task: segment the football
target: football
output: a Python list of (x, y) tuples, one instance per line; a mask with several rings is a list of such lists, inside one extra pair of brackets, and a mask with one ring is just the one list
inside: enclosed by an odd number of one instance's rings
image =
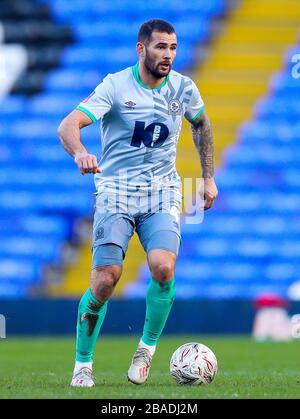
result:
[(179, 347), (173, 354), (170, 361), (170, 373), (178, 385), (205, 385), (212, 382), (217, 373), (218, 366), (215, 354), (206, 346), (200, 343), (192, 342), (191, 343), (187, 343)]

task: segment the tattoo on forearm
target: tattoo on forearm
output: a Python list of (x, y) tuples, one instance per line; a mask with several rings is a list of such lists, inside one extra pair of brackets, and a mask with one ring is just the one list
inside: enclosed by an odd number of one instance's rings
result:
[(197, 150), (199, 154), (200, 159), (202, 168), (202, 174), (203, 178), (212, 178), (214, 175), (214, 147), (212, 131), (211, 127), (210, 122), (207, 116), (204, 116), (204, 119), (197, 125), (192, 125), (192, 136)]

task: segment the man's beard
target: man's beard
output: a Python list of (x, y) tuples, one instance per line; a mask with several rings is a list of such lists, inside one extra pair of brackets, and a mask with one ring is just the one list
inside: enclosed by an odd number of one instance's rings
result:
[(167, 64), (169, 65), (169, 69), (167, 72), (163, 72), (159, 70), (159, 66), (162, 64), (164, 64), (164, 62), (159, 62), (156, 66), (154, 61), (150, 59), (146, 50), (146, 54), (144, 63), (145, 67), (147, 70), (154, 78), (159, 79), (160, 79), (166, 76), (170, 73), (171, 69), (171, 64), (168, 62)]

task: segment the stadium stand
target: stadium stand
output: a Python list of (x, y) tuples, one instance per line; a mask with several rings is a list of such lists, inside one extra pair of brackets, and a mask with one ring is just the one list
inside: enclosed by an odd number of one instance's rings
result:
[(1, 35), (6, 45), (11, 45), (20, 44), (26, 48), (27, 56), (27, 62), (26, 69), (18, 79), (11, 90), (12, 93), (20, 93), (31, 94), (36, 93), (42, 90), (44, 80), (49, 69), (56, 67), (59, 63), (61, 54), (65, 46), (74, 40), (71, 29), (69, 25), (57, 23), (52, 18), (50, 7), (47, 2), (42, 2), (38, 3), (33, 0), (17, 0), (10, 2), (3, 0), (0, 3), (0, 17)]
[[(4, 45), (22, 44), (27, 53), (27, 70), (16, 82), (11, 93), (0, 101), (0, 297), (21, 297), (42, 291), (48, 267), (59, 270), (65, 263), (65, 243), (76, 240), (76, 221), (92, 215), (94, 185), (91, 177), (80, 177), (73, 162), (62, 149), (57, 138), (56, 129), (61, 119), (107, 75), (132, 64), (137, 60), (134, 49), (137, 29), (145, 19), (157, 17), (169, 20), (176, 26), (180, 42), (175, 69), (186, 72), (195, 65), (195, 58), (205, 59), (198, 48), (214, 40), (214, 20), (227, 14), (227, 0), (197, 0), (190, 4), (182, 0), (172, 1), (172, 9), (166, 0), (155, 3), (124, 0), (95, 2), (87, 5), (85, 0), (63, 0), (41, 1), (17, 0), (13, 2), (0, 1), (0, 38)], [(276, 292), (284, 296), (290, 283), (298, 279), (300, 247), (299, 196), (300, 179), (298, 151), (299, 129), (299, 79), (292, 77), (292, 57), (300, 52), (298, 45), (287, 52), (284, 69), (272, 77), (268, 94), (255, 104), (254, 117), (250, 119), (254, 102), (265, 94), (266, 82), (299, 25), (299, 4), (292, 0), (261, 1), (247, 0), (239, 15), (232, 17), (233, 23), (223, 43), (213, 45), (211, 64), (215, 70), (205, 66), (198, 81), (215, 127), (217, 150), (226, 150), (217, 177), (220, 194), (213, 210), (205, 214), (205, 222), (199, 225), (182, 225), (183, 241), (176, 272), (178, 297), (232, 298), (237, 297), (251, 298), (262, 291)], [(88, 240), (58, 292), (79, 295), (86, 287), (90, 265), (90, 244)], [(178, 166), (181, 176), (194, 176), (199, 170), (199, 163), (186, 139), (188, 134), (185, 126), (181, 142)], [(143, 265), (137, 282), (126, 286), (124, 296), (144, 296), (149, 276), (147, 268)], [(83, 138), (90, 151), (99, 157), (98, 126), (94, 124), (83, 132)], [(131, 279), (140, 260), (141, 251), (137, 250), (132, 266)], [(237, 142), (227, 149), (225, 148), (236, 139), (235, 128), (248, 119), (240, 128)], [(240, 98), (235, 104), (228, 102), (228, 92)], [(255, 28), (244, 23), (251, 16), (255, 18)], [(242, 39), (248, 40), (249, 51), (244, 49)]]
[[(173, 21), (182, 42), (175, 69), (180, 71), (193, 65), (196, 48), (212, 39), (214, 18), (224, 15), (226, 8), (226, 0), (196, 1), (191, 5), (181, 0), (177, 0), (171, 9), (167, 0), (156, 3), (134, 2), (126, 0), (111, 2), (107, 0), (87, 5), (85, 0), (56, 0), (50, 1), (17, 0), (13, 2), (0, 1), (0, 24), (1, 40), (4, 45), (22, 44), (26, 54), (27, 70), (17, 79), (10, 94), (0, 99), (0, 210), (1, 214), (0, 233), (1, 238), (0, 253), (0, 296), (19, 298), (42, 290), (48, 265), (60, 267), (64, 262), (64, 244), (73, 239), (76, 220), (81, 217), (91, 217), (94, 187), (92, 178), (79, 176), (73, 161), (62, 149), (57, 138), (56, 129), (61, 119), (77, 105), (101, 80), (109, 72), (117, 71), (136, 62), (135, 46), (137, 31), (141, 23), (148, 18), (157, 16)], [(99, 156), (99, 127), (95, 124), (83, 132), (83, 139), (90, 152)]]

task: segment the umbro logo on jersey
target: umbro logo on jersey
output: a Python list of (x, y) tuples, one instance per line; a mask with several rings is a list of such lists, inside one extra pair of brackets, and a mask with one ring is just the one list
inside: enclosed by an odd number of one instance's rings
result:
[(132, 101), (127, 101), (129, 102), (125, 102), (126, 107), (130, 109), (134, 109), (134, 108), (136, 105), (137, 104)]

